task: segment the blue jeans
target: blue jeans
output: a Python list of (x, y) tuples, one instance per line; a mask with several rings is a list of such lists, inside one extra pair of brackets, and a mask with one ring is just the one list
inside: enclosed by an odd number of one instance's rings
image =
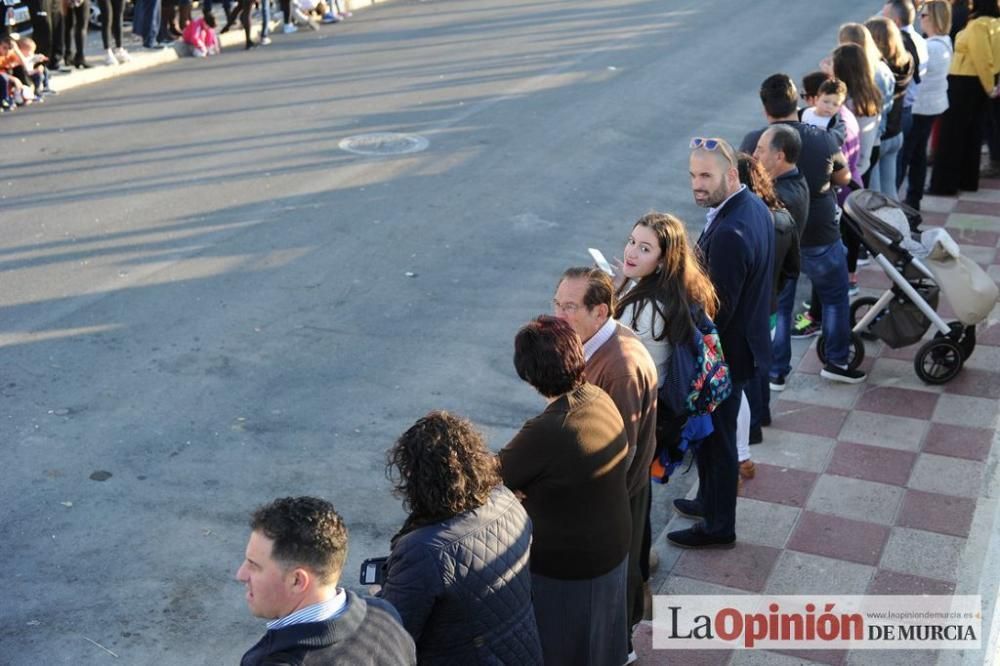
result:
[(787, 376), (791, 371), (791, 331), (797, 284), (797, 278), (788, 280), (779, 295), (778, 299), (774, 337), (772, 341), (772, 353), (770, 373), (770, 378), (774, 379)]
[(878, 191), (894, 200), (898, 200), (898, 188), (896, 184), (896, 176), (897, 158), (903, 145), (903, 134), (901, 133), (889, 139), (885, 139), (881, 141), (878, 161), (872, 169), (871, 182), (870, 180), (871, 189)]
[(134, 7), (133, 24), (133, 33), (143, 39), (143, 46), (150, 47), (155, 45), (160, 28), (161, 20), (161, 0), (137, 0)]
[(822, 326), (827, 362), (835, 365), (844, 366), (848, 365), (850, 338), (848, 280), (846, 257), (846, 250), (842, 241), (838, 240), (828, 245), (801, 247), (801, 272), (808, 276), (822, 305)]
[(270, 29), (269, 25), (271, 18), (270, 12), (271, 8), (270, 4), (270, 0), (260, 0), (262, 24), (260, 36), (262, 38), (269, 36)]

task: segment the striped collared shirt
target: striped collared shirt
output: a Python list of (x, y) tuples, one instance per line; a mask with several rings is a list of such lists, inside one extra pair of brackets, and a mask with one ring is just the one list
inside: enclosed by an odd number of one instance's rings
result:
[(267, 630), (274, 630), (297, 624), (326, 621), (338, 616), (347, 608), (347, 595), (343, 589), (338, 588), (336, 595), (329, 600), (305, 607), (286, 616), (267, 623)]
[(611, 338), (615, 331), (618, 322), (613, 318), (609, 317), (603, 326), (589, 339), (583, 344), (583, 348), (585, 361), (589, 361), (592, 355), (606, 342)]

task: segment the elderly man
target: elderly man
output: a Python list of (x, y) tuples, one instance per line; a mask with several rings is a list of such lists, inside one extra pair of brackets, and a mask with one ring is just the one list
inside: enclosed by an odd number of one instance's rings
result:
[(633, 627), (642, 620), (644, 601), (643, 587), (649, 576), (650, 523), (650, 467), (655, 451), (656, 400), (658, 383), (655, 364), (644, 345), (631, 330), (614, 319), (614, 290), (610, 277), (597, 268), (569, 268), (563, 275), (553, 300), (555, 315), (569, 323), (583, 342), (586, 380), (609, 394), (622, 416), (628, 443), (628, 468), (626, 477), (632, 520), (632, 533), (629, 554), (628, 579), (628, 598), (629, 626)]
[[(777, 196), (789, 211), (795, 223), (797, 236), (800, 241), (807, 222), (810, 198), (808, 183), (797, 166), (802, 147), (802, 140), (797, 131), (787, 124), (778, 123), (769, 126), (761, 136), (754, 151), (754, 156), (768, 172), (773, 179)], [(787, 281), (778, 296), (778, 305), (775, 328), (772, 344), (772, 356), (769, 377), (769, 387), (771, 391), (784, 391), (787, 376), (791, 370), (791, 320), (794, 306), (797, 283), (796, 278)]]
[(269, 620), (265, 636), (243, 656), (241, 666), (277, 664), (346, 664), (385, 665), (416, 664), (415, 642), (400, 624), (399, 616), (389, 603), (378, 599), (364, 599), (337, 586), (347, 554), (347, 529), (330, 503), (313, 497), (280, 498), (254, 512), (250, 522), (251, 532), (244, 560), (235, 577), (246, 586), (246, 599), (251, 612), (257, 617)]
[[(822, 309), (822, 323), (815, 322), (805, 315), (791, 337), (803, 338), (818, 335), (821, 328), (824, 336), (827, 362), (820, 374), (824, 379), (857, 385), (866, 379), (865, 373), (849, 367), (850, 352), (849, 287), (845, 246), (841, 239), (838, 207), (833, 185), (844, 186), (850, 182), (850, 170), (834, 136), (829, 132), (800, 122), (797, 115), (798, 90), (789, 75), (779, 73), (770, 76), (761, 84), (760, 97), (769, 126), (783, 123), (798, 132), (802, 145), (797, 165), (809, 185), (810, 195), (807, 221), (800, 240), (801, 270), (809, 277)], [(759, 144), (763, 129), (749, 133), (740, 145), (743, 152), (753, 152)]]
[(769, 318), (774, 247), (774, 229), (770, 211), (760, 199), (740, 183), (735, 152), (723, 139), (695, 138), (691, 142), (689, 166), (692, 190), (696, 204), (707, 209), (707, 223), (697, 245), (721, 303), (715, 319), (733, 386), (732, 394), (713, 413), (713, 433), (696, 451), (699, 479), (697, 500), (675, 500), (675, 508), (684, 515), (704, 519), (693, 527), (668, 533), (668, 541), (683, 548), (726, 548), (734, 546), (738, 467), (736, 440), (736, 423), (744, 387), (757, 373), (768, 372), (770, 357)]

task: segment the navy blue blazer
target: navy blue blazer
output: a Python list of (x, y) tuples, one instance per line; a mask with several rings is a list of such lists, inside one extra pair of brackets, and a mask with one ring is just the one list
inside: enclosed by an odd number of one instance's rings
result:
[(708, 229), (702, 234), (697, 243), (703, 261), (720, 299), (720, 308), (715, 319), (719, 332), (724, 354), (734, 382), (745, 382), (754, 376), (757, 367), (769, 371), (771, 351), (769, 319), (775, 236), (771, 213), (762, 200), (748, 189), (744, 189), (726, 202)]

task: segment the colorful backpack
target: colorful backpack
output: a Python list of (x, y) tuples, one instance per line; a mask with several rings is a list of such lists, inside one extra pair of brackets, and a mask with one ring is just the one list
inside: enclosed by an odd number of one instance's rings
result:
[(667, 483), (672, 473), (680, 466), (687, 451), (697, 447), (714, 429), (710, 415), (733, 391), (728, 366), (725, 361), (717, 328), (701, 308), (692, 307), (691, 311), (695, 332), (690, 344), (676, 346), (669, 357), (665, 379), (658, 392), (657, 425), (656, 429), (657, 449), (650, 471), (651, 479), (657, 483)]
[(664, 415), (672, 418), (711, 414), (732, 392), (732, 385), (728, 366), (725, 361), (717, 327), (700, 307), (693, 306), (691, 312), (695, 333), (690, 345), (678, 345), (673, 349), (668, 361), (665, 380), (659, 390), (658, 409), (666, 411)]

